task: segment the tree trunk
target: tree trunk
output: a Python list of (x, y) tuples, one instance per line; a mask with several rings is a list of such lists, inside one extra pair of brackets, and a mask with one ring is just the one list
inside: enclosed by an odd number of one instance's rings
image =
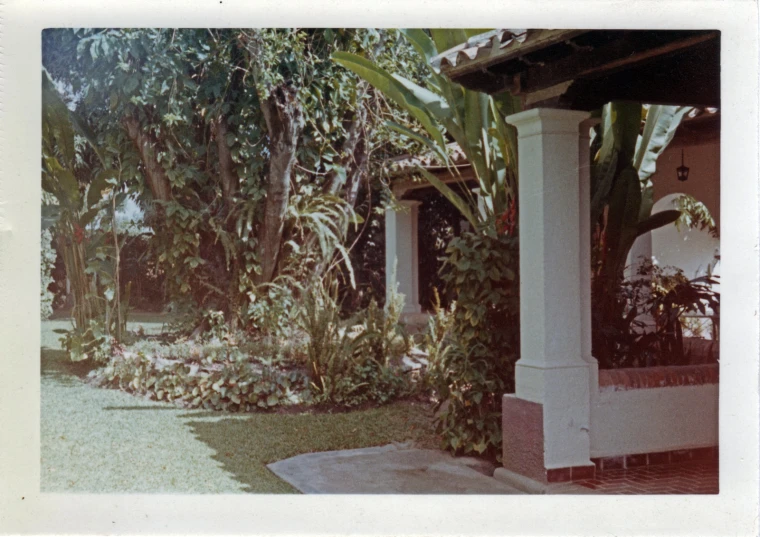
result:
[(161, 164), (157, 161), (154, 149), (155, 147), (155, 142), (150, 135), (142, 132), (139, 122), (135, 117), (127, 117), (122, 120), (128, 135), (137, 149), (144, 167), (148, 185), (155, 200), (162, 201), (167, 201), (172, 198), (171, 189), (171, 185)]
[(354, 190), (353, 199), (346, 198), (352, 208), (359, 188), (353, 183), (358, 183), (367, 159), (367, 149), (365, 136), (366, 110), (359, 102), (359, 107), (356, 111), (347, 132), (347, 137), (341, 149), (341, 158), (340, 163), (346, 172), (344, 176), (333, 170), (329, 174), (325, 189), (328, 194), (337, 195), (344, 185), (350, 185), (349, 193)]
[(270, 158), (266, 189), (266, 198), (263, 224), (259, 230), (258, 239), (259, 255), (262, 270), (257, 283), (270, 282), (274, 278), (280, 252), (284, 220), (289, 199), (290, 183), (298, 140), (303, 124), (302, 114), (293, 88), (283, 85), (274, 88), (266, 99), (261, 101), (261, 109), (268, 128)]
[(215, 137), (219, 161), (219, 177), (222, 189), (223, 198), (229, 210), (232, 206), (232, 199), (237, 190), (239, 181), (238, 177), (234, 169), (234, 165), (226, 138), (229, 131), (226, 118), (222, 116), (217, 121), (212, 124), (212, 131)]

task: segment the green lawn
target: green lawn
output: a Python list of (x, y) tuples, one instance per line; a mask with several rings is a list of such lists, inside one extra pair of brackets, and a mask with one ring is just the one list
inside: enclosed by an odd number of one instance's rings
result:
[[(91, 387), (84, 382), (89, 366), (70, 362), (58, 344), (58, 336), (51, 330), (71, 326), (66, 319), (42, 322), (41, 378), (41, 491), (46, 492), (230, 493), (239, 492), (272, 493), (296, 492), (266, 468), (266, 464), (302, 453), (383, 445), (393, 441), (413, 440), (425, 447), (438, 447), (430, 423), (431, 411), (420, 404), (398, 403), (377, 409), (337, 414), (236, 414), (186, 410), (166, 403), (159, 403), (118, 391)], [(147, 318), (129, 326), (132, 330), (142, 323), (147, 333), (160, 331), (161, 323), (155, 318)]]

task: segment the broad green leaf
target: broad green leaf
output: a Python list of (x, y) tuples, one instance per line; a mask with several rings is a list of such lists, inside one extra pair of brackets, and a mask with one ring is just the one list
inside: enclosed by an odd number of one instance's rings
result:
[(419, 101), (425, 105), (427, 111), (440, 121), (446, 121), (452, 117), (452, 113), (448, 103), (441, 95), (424, 88), (397, 74), (392, 74), (393, 78), (397, 80), (401, 85), (412, 93)]
[(638, 218), (641, 201), (641, 190), (638, 175), (633, 167), (629, 166), (620, 173), (610, 198), (607, 227), (607, 241), (615, 258), (609, 261), (609, 276), (617, 275), (621, 272), (628, 253), (637, 235)]
[(418, 51), (425, 59), (428, 65), (432, 57), (438, 54), (435, 44), (423, 29), (401, 29), (400, 31)]
[(598, 154), (594, 158), (592, 167), (591, 204), (591, 221), (596, 222), (616, 182), (619, 170), (632, 165), (641, 119), (641, 105), (636, 103), (620, 102), (613, 102), (605, 105), (602, 114), (602, 121), (601, 125), (602, 141)]
[(440, 150), (439, 146), (435, 144), (432, 140), (419, 134), (412, 130), (393, 121), (386, 121), (386, 125), (391, 128), (410, 138), (423, 144), (432, 150), (436, 154), (442, 166), (447, 164), (448, 156)]
[(645, 181), (655, 173), (657, 159), (673, 139), (674, 135), (684, 116), (690, 111), (693, 107), (677, 106), (651, 105), (648, 110), (643, 133), (638, 139), (634, 161), (634, 166), (638, 171), (640, 180)]
[(430, 32), (439, 54), (465, 43), (469, 38), (465, 30), (459, 29), (431, 29)]
[(436, 143), (445, 151), (445, 141), (439, 128), (435, 123), (431, 114), (425, 107), (423, 103), (397, 80), (387, 72), (361, 56), (340, 51), (333, 54), (333, 60), (358, 75), (387, 96), (412, 115), (421, 124)]

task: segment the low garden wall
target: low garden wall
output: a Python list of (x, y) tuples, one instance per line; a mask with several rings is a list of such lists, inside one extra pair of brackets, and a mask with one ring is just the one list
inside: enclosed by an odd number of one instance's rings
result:
[(592, 458), (620, 457), (625, 455), (644, 456), (648, 454), (670, 452), (684, 454), (683, 449), (698, 453), (718, 445), (718, 364), (698, 365), (609, 370), (599, 370), (599, 393), (592, 400), (590, 437)]

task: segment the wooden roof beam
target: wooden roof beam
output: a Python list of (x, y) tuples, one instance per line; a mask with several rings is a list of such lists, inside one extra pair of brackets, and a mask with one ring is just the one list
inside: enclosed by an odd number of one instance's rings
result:
[(716, 38), (721, 34), (716, 31), (689, 36), (685, 38), (668, 41), (653, 47), (646, 47), (646, 34), (630, 34), (612, 43), (589, 50), (577, 51), (557, 61), (530, 67), (514, 76), (510, 89), (523, 94), (543, 90), (570, 80), (600, 76), (606, 76), (622, 69), (676, 53)]

